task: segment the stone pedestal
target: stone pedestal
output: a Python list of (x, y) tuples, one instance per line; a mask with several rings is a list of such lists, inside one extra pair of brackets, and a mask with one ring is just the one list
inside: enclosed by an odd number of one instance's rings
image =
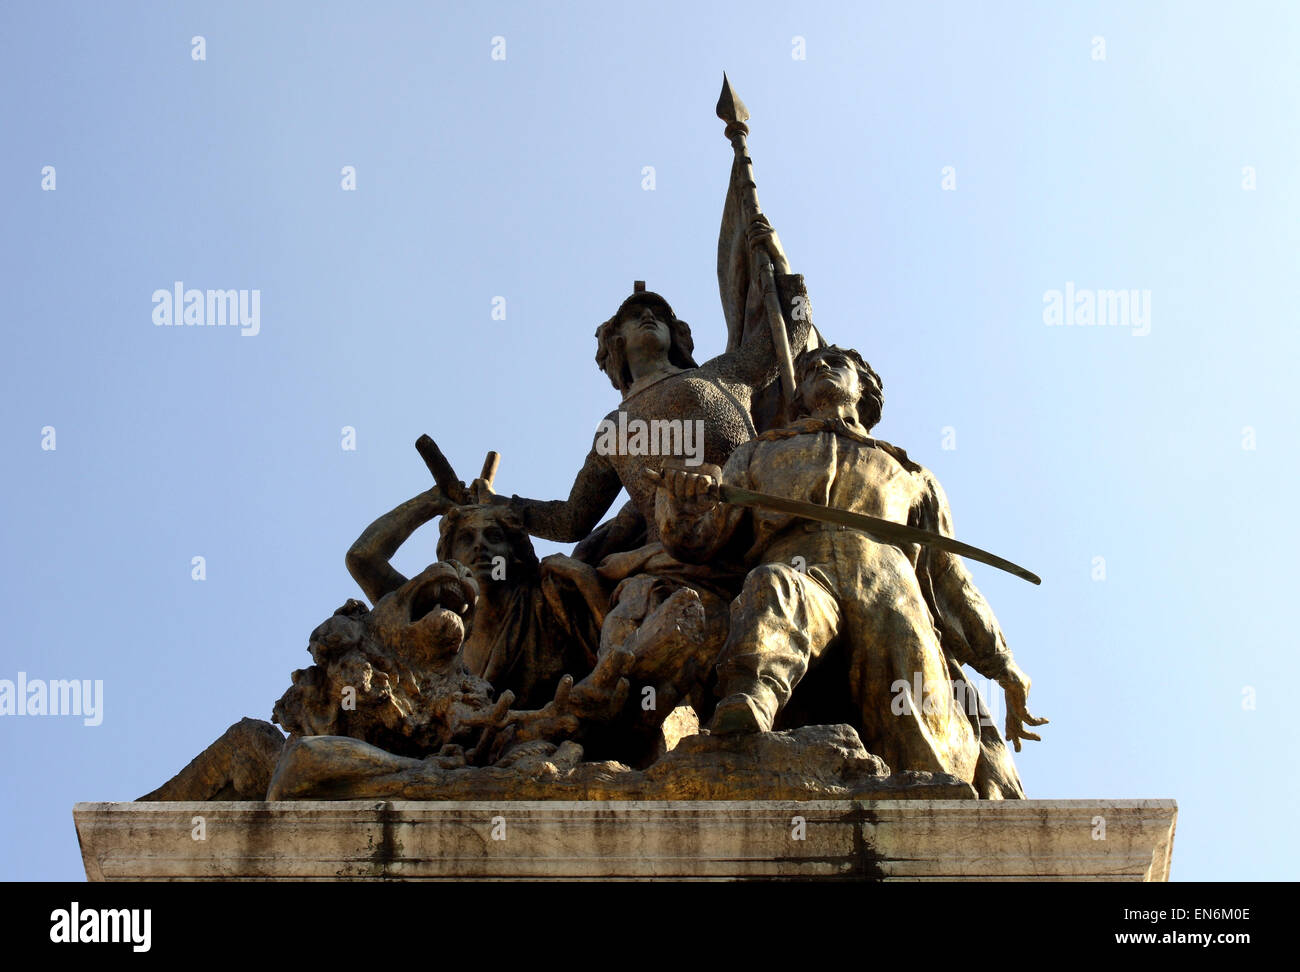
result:
[(1036, 800), (1014, 801), (929, 800), (607, 802), (603, 801), (467, 802), (352, 801), (80, 803), (73, 813), (89, 880), (505, 880), (520, 879), (1081, 880), (1168, 880), (1177, 809), (1173, 800)]

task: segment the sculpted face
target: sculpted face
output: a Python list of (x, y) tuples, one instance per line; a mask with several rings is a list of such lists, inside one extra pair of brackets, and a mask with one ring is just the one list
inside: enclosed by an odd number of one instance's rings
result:
[(802, 365), (799, 377), (799, 394), (810, 411), (831, 405), (846, 404), (856, 404), (863, 394), (857, 369), (852, 361), (838, 350), (829, 349), (824, 352), (813, 353)]
[(626, 354), (644, 357), (666, 355), (671, 346), (671, 329), (661, 316), (662, 312), (651, 303), (633, 304), (626, 310), (618, 323), (618, 334), (623, 338)]
[(367, 624), (371, 631), (394, 655), (407, 658), (414, 664), (433, 664), (454, 656), (464, 638), (466, 621), (475, 604), (478, 591), (474, 580), (467, 569), (457, 564), (440, 562), (432, 565), (380, 600), (368, 615)]
[(458, 524), (451, 543), (450, 554), (451, 559), (466, 566), (480, 585), (490, 581), (494, 565), (494, 558), (503, 557), (508, 577), (516, 559), (508, 533), (490, 509), (483, 509), (468, 513)]

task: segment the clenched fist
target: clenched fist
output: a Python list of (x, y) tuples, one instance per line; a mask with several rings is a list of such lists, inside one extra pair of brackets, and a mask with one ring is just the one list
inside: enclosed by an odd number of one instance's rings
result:
[(722, 469), (714, 464), (704, 464), (694, 469), (683, 467), (665, 466), (660, 474), (659, 488), (668, 492), (682, 512), (705, 512), (716, 506), (719, 501), (719, 487), (721, 483)]

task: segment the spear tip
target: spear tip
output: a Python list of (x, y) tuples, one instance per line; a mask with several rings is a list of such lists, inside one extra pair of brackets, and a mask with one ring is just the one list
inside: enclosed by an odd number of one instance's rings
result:
[(750, 116), (746, 107), (734, 90), (724, 70), (724, 76), (722, 90), (716, 108), (717, 116), (728, 124), (747, 121)]

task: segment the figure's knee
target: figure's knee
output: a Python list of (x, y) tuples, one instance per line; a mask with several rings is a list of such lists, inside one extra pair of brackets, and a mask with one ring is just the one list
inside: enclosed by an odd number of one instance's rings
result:
[(756, 566), (747, 574), (740, 595), (732, 605), (733, 615), (740, 604), (768, 604), (776, 602), (783, 603), (790, 602), (796, 597), (804, 579), (804, 575), (794, 568), (785, 564), (775, 563)]

